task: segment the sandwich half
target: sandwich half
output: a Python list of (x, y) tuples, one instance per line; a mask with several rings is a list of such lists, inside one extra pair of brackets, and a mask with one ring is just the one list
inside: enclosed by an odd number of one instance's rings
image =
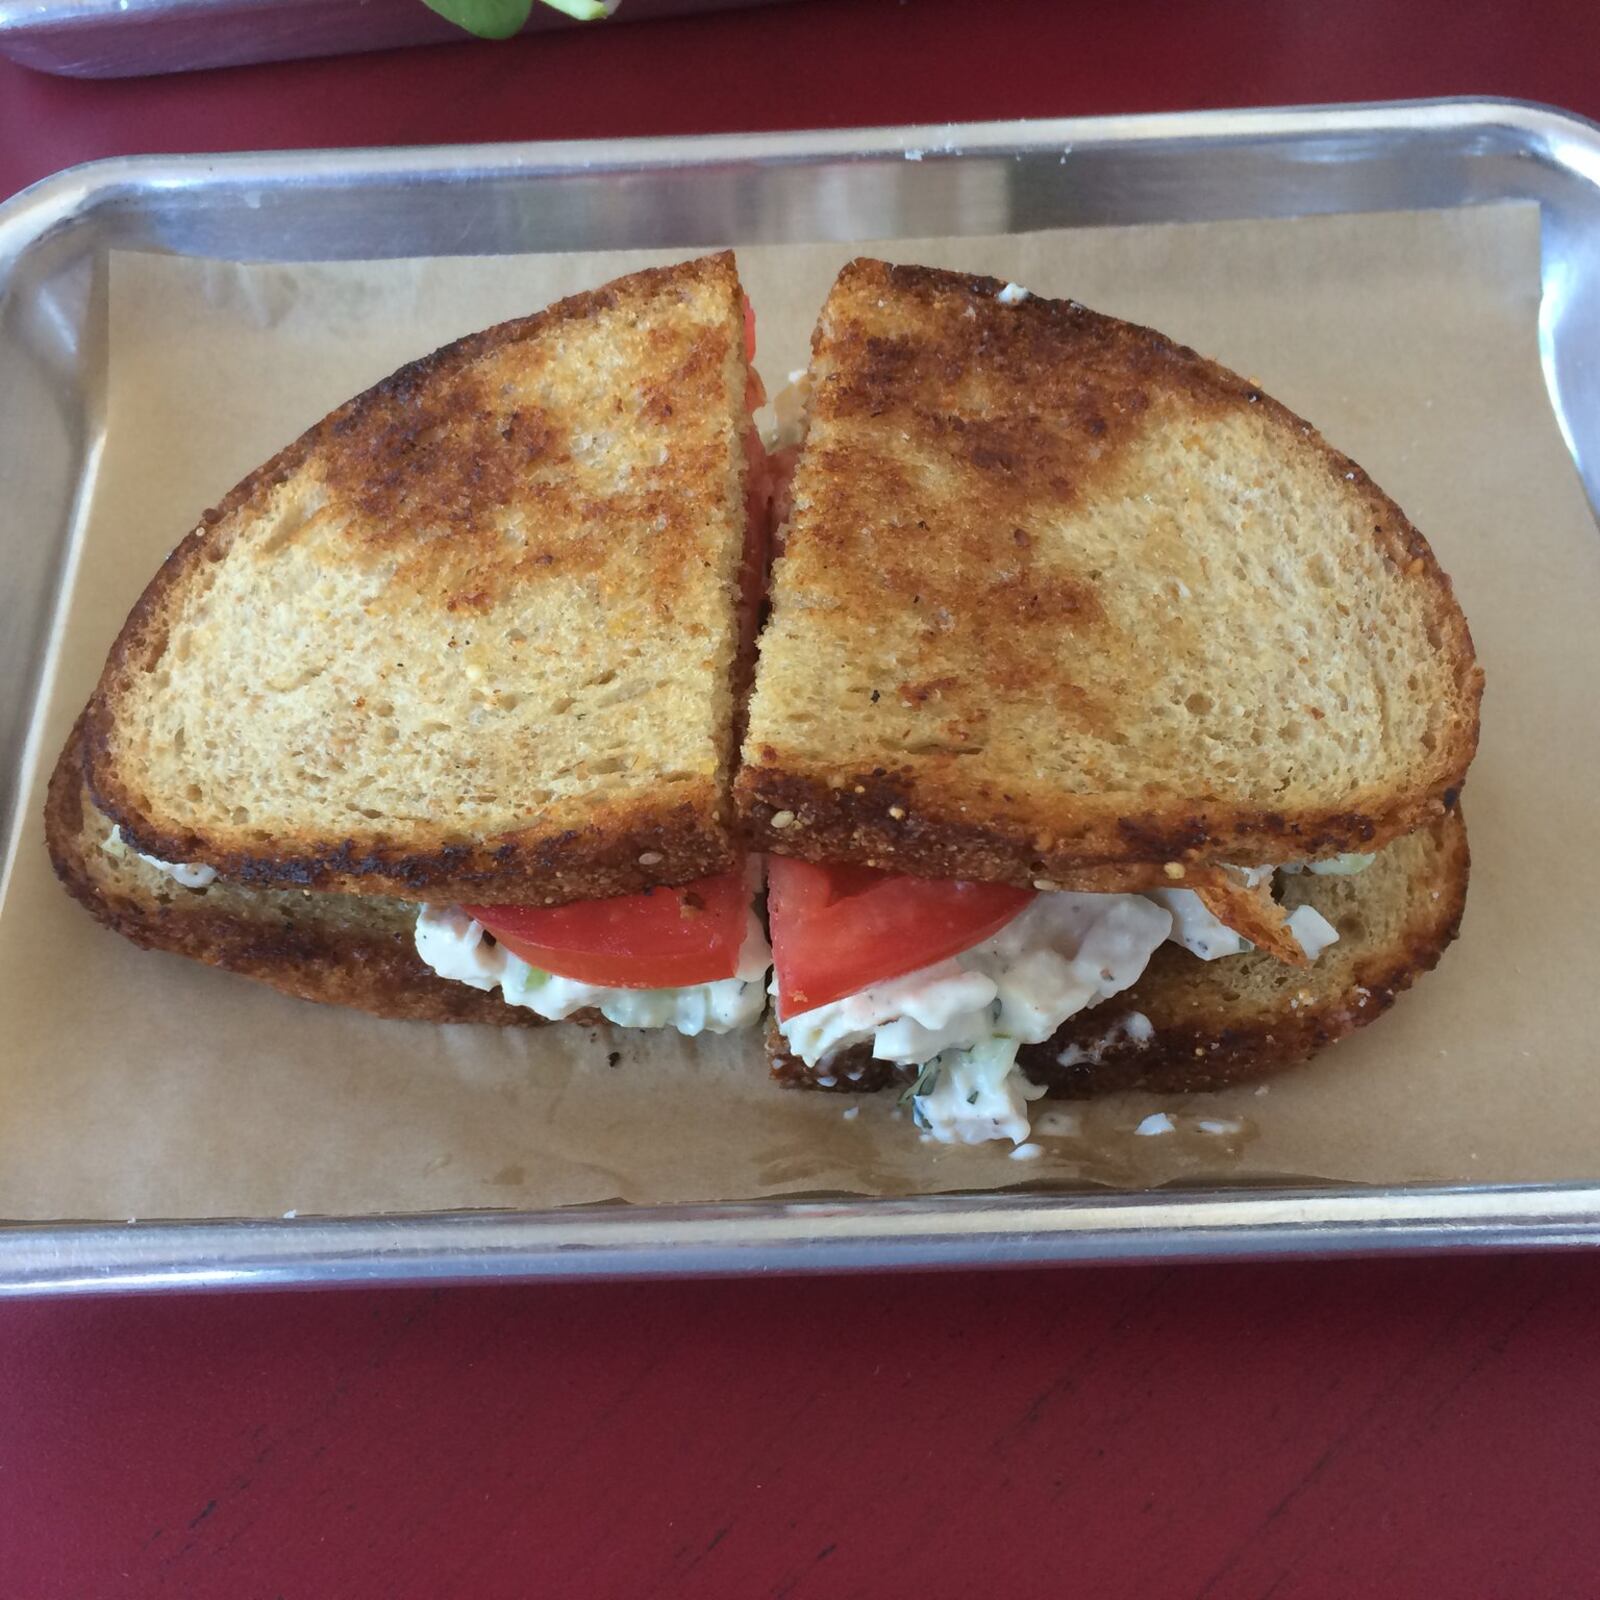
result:
[(182, 540), (133, 608), (58, 765), (48, 816), (49, 847), (66, 885), (106, 921), (137, 938), (311, 994), (398, 1015), (588, 1016), (718, 1027), (757, 1019), (767, 956), (729, 800), (764, 561), (765, 513), (746, 307), (731, 253), (637, 274), (446, 346), (340, 407), (239, 485)]
[(815, 331), (798, 462), (788, 486), (736, 797), (744, 828), (769, 859), (776, 1018), (769, 1038), (778, 1077), (829, 1088), (911, 1081), (919, 1115), (940, 1138), (1023, 1137), (1027, 1098), (1128, 1086), (1202, 1089), (1288, 1064), (1376, 1014), (1453, 936), (1465, 889), (1468, 854), (1456, 802), (1477, 741), (1482, 677), (1464, 618), (1426, 540), (1364, 472), (1256, 386), (1153, 332), (989, 279), (857, 260), (839, 276)]
[(984, 278), (856, 260), (834, 284), (813, 342), (810, 409), (739, 780), (741, 814), (761, 846), (814, 860), (894, 863), (1024, 886), (1106, 864), (1204, 860), (1282, 862), (1376, 847), (1449, 810), (1476, 748), (1481, 677), (1463, 615), (1425, 539), (1358, 466), (1254, 385), (1153, 332)]

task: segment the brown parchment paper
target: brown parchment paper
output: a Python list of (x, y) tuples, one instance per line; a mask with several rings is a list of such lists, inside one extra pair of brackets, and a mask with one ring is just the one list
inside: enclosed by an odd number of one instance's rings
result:
[[(922, 1144), (889, 1095), (859, 1101), (772, 1088), (754, 1040), (679, 1041), (563, 1026), (532, 1032), (403, 1025), (300, 1003), (176, 958), (145, 953), (100, 930), (53, 883), (37, 823), (44, 776), (125, 612), (169, 546), (241, 475), (349, 394), (439, 343), (675, 252), (252, 267), (125, 255), (110, 262), (106, 443), (36, 773), (28, 832), (0, 918), (0, 1214), (11, 1218), (270, 1215), (693, 1200), (829, 1191), (893, 1194), (1011, 1185), (1303, 1176), (1368, 1182), (1600, 1178), (1599, 987), (1591, 937), (1600, 900), (1600, 856), (1595, 853), (1600, 540), (1548, 404), (1537, 359), (1538, 217), (1531, 205), (1462, 211), (896, 242), (870, 253), (989, 272), (1155, 325), (1254, 377), (1363, 463), (1424, 529), (1457, 584), (1489, 676), (1481, 752), (1464, 796), (1475, 858), (1464, 935), (1432, 976), (1373, 1028), (1269, 1086), (1174, 1103), (1176, 1134), (1132, 1136), (1154, 1099), (1134, 1096), (1046, 1116), (1043, 1159)], [(760, 315), (759, 364), (772, 386), (804, 359), (810, 327), (833, 275), (852, 247), (741, 248), (741, 270)], [(1200, 1135), (1197, 1115), (1240, 1119), (1236, 1136)]]

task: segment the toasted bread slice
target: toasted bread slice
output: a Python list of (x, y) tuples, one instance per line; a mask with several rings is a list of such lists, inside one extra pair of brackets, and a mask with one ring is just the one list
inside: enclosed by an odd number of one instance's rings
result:
[[(1300, 874), (1286, 881), (1284, 898), (1289, 907), (1311, 904), (1339, 929), (1340, 939), (1306, 969), (1296, 970), (1263, 950), (1204, 963), (1171, 943), (1161, 947), (1140, 979), (1125, 992), (1071, 1019), (1047, 1043), (1022, 1047), (1018, 1059), (1027, 1076), (1057, 1097), (1083, 1097), (1130, 1089), (1179, 1093), (1210, 1091), (1289, 1067), (1376, 1018), (1420, 975), (1432, 969), (1459, 926), (1470, 868), (1466, 832), (1458, 811), (1388, 845), (1368, 870), (1348, 878)], [(773, 1075), (798, 1086), (871, 1091), (913, 1078), (916, 1072), (871, 1058), (864, 1045), (812, 1068), (786, 1052), (774, 1027), (768, 1026), (768, 1047)]]
[[(204, 889), (183, 888), (113, 837), (113, 822), (96, 808), (84, 782), (76, 729), (50, 777), (45, 814), (46, 840), (55, 870), (70, 893), (106, 926), (146, 948), (172, 952), (258, 980), (296, 998), (351, 1006), (390, 1019), (537, 1026), (545, 1021), (529, 1009), (507, 1005), (498, 995), (439, 977), (417, 955), (412, 937), (419, 906), (395, 897), (240, 886), (219, 879)], [(579, 1012), (569, 1021), (596, 1022), (599, 1016)]]
[(177, 548), (139, 600), (112, 651), (86, 718), (87, 778), (96, 803), (140, 850), (164, 860), (208, 863), (233, 882), (418, 898), (495, 898), (544, 903), (617, 894), (722, 870), (735, 859), (729, 814), (740, 567), (744, 545), (747, 412), (742, 293), (731, 253), (636, 274), (438, 350), (340, 408), (237, 487)]
[(1249, 382), (1150, 331), (1062, 302), (1004, 295), (997, 281), (859, 259), (840, 274), (814, 335), (809, 419), (759, 660), (736, 802), (756, 844), (783, 854), (1018, 884), (1075, 880), (1086, 866), (1124, 861), (1270, 863), (1376, 848), (1447, 811), (1476, 747), (1481, 679), (1467, 625), (1427, 542), (1363, 471)]

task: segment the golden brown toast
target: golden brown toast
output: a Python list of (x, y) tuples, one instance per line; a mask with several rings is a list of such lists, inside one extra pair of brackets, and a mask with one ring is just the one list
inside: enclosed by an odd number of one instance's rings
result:
[(736, 857), (729, 824), (740, 565), (744, 546), (747, 413), (742, 293), (731, 253), (636, 274), (443, 348), (347, 403), (244, 481), (184, 539), (142, 595), (112, 650), (84, 724), (88, 783), (96, 803), (141, 851), (165, 860), (208, 863), (235, 883), (417, 898), (498, 898), (547, 903), (624, 893), (725, 869)]
[[(1382, 849), (1366, 871), (1347, 877), (1300, 874), (1285, 880), (1285, 905), (1311, 904), (1339, 929), (1340, 938), (1307, 967), (1297, 970), (1262, 949), (1205, 963), (1170, 942), (1159, 948), (1142, 976), (1128, 990), (1068, 1021), (1047, 1043), (1022, 1046), (1017, 1060), (1029, 1078), (1059, 1097), (1084, 1097), (1129, 1089), (1178, 1094), (1214, 1090), (1290, 1067), (1376, 1018), (1419, 976), (1432, 968), (1460, 925), (1470, 864), (1465, 827), (1457, 810)], [(811, 1068), (784, 1050), (782, 1039), (769, 1024), (768, 1051), (774, 1077), (797, 1086), (871, 1091), (915, 1078), (916, 1071), (871, 1058), (865, 1045)], [(1149, 1025), (1127, 1026), (1135, 1014)]]
[(1438, 818), (1453, 802), (1476, 746), (1481, 677), (1465, 620), (1425, 539), (1361, 469), (1252, 384), (1155, 333), (1061, 301), (1004, 298), (998, 281), (858, 259), (838, 278), (814, 334), (809, 428), (791, 487), (792, 510), (773, 580), (736, 800), (756, 847), (925, 875), (1011, 882), (1074, 881), (1089, 867), (1122, 861), (1280, 863), (1375, 847)]

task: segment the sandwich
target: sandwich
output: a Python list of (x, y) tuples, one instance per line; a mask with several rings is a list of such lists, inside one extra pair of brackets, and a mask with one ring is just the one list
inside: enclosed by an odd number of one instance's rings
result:
[(137, 941), (259, 978), (290, 993), (399, 1017), (522, 1023), (573, 1019), (697, 1031), (753, 1025), (764, 1009), (767, 954), (750, 867), (731, 821), (731, 783), (765, 561), (765, 469), (750, 413), (763, 397), (750, 365), (754, 333), (731, 253), (630, 276), (437, 350), (342, 406), (234, 488), (178, 545), (134, 606), (50, 782), (45, 833), (59, 876), (99, 919)]
[(856, 260), (837, 279), (814, 334), (792, 477), (778, 492), (783, 515), (735, 799), (745, 838), (768, 858), (774, 1009), (767, 1036), (772, 1071), (784, 1083), (858, 1091), (900, 1084), (926, 1133), (941, 1140), (1026, 1139), (1032, 1099), (1124, 1088), (1201, 1092), (1287, 1065), (1370, 1020), (1439, 956), (1461, 917), (1469, 861), (1458, 796), (1477, 741), (1482, 678), (1464, 617), (1425, 539), (1362, 470), (1255, 385), (1156, 333), (986, 278)]
[(409, 1020), (527, 1026), (569, 1020), (696, 1033), (764, 1028), (770, 1073), (795, 1088), (901, 1092), (930, 1138), (1027, 1140), (1032, 1101), (1130, 1088), (1196, 1093), (1287, 1066), (1374, 1018), (1439, 957), (1461, 918), (1469, 863), (1458, 795), (1476, 744), (1482, 678), (1461, 611), (1425, 540), (1363, 472), (1255, 386), (1152, 332), (985, 278), (857, 260), (843, 271), (821, 313), (808, 370), (775, 401), (783, 431), (762, 448), (752, 315), (726, 254), (634, 275), (451, 345), (357, 396), (245, 480), (182, 541), (133, 608), (48, 785), (46, 842), (66, 888), (116, 932), (309, 998)]

